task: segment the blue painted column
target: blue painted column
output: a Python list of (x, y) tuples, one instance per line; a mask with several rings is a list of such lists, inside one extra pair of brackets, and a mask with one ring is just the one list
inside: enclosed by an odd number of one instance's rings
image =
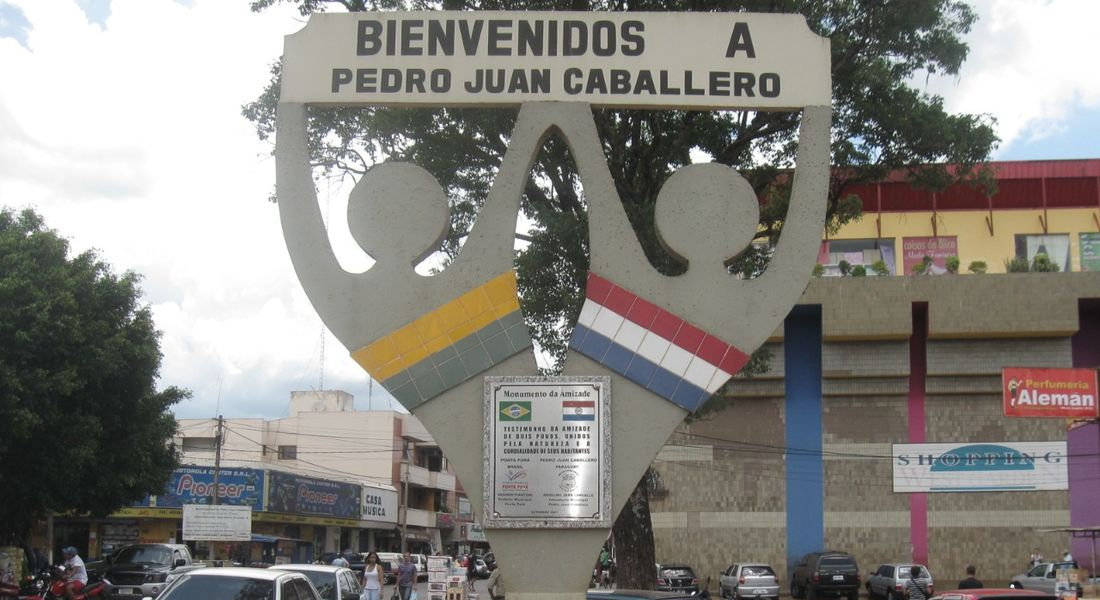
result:
[(819, 305), (807, 306), (800, 305), (795, 307), (785, 320), (784, 329), (786, 467), (785, 472), (788, 571), (805, 553), (824, 549), (824, 487), (822, 399), (822, 338), (821, 309)]

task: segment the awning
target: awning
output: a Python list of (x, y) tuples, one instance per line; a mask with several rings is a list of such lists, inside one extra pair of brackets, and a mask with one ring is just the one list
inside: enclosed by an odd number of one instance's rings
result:
[(252, 533), (251, 536), (250, 541), (254, 543), (277, 543), (281, 541), (286, 542), (307, 542), (307, 540), (300, 539), (267, 535), (262, 534)]

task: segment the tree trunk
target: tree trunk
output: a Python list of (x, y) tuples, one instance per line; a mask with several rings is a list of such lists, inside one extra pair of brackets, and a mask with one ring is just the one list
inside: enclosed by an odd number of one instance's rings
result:
[(615, 587), (622, 589), (643, 589), (652, 590), (655, 586), (655, 549), (648, 494), (651, 471), (648, 469), (636, 486), (613, 526), (612, 533), (616, 559), (615, 574)]

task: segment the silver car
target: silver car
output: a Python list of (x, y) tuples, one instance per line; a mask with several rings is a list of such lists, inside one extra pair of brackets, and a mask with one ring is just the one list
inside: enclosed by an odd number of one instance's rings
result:
[(349, 568), (326, 565), (304, 564), (278, 564), (270, 569), (298, 572), (306, 576), (316, 588), (323, 600), (358, 600), (361, 592), (359, 577)]
[(909, 563), (901, 564), (882, 564), (868, 578), (866, 584), (868, 595), (871, 599), (898, 600), (905, 597), (906, 582), (911, 578), (911, 567), (920, 567), (920, 576), (915, 580), (924, 589), (930, 598), (934, 593), (934, 588), (932, 576), (924, 565)]
[(779, 592), (779, 585), (775, 572), (771, 566), (763, 563), (741, 563), (732, 565), (722, 573), (719, 579), (720, 597), (734, 600), (753, 599), (763, 599), (778, 600)]

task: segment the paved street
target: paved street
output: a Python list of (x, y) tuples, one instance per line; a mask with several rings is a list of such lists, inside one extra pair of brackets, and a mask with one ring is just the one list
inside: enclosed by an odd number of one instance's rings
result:
[[(417, 596), (417, 600), (430, 600), (428, 585), (427, 581), (419, 581), (416, 586)], [(480, 579), (475, 581), (475, 589), (479, 595), (479, 600), (489, 600), (487, 589), (487, 580)], [(392, 593), (392, 584), (386, 586), (385, 593), (383, 600), (389, 600)]]

